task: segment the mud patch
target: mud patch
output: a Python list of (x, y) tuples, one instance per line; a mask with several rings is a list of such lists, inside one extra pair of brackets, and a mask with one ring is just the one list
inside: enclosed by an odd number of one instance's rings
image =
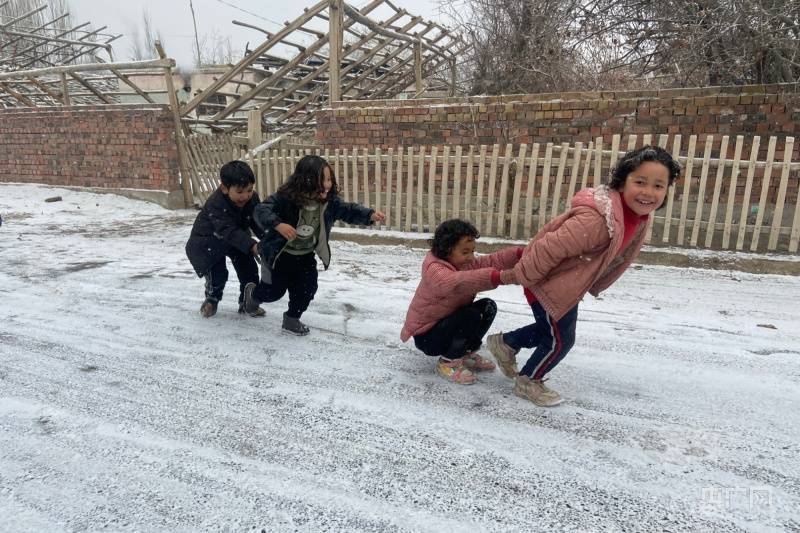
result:
[(88, 262), (69, 263), (63, 270), (66, 272), (75, 272), (97, 268), (101, 267), (113, 262), (114, 261), (86, 261)]

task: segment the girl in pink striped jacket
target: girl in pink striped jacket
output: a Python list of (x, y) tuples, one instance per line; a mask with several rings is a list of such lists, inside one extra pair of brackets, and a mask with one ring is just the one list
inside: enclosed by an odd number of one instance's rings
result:
[(496, 314), (496, 304), (489, 298), (473, 301), (478, 292), (496, 288), (500, 283), (500, 271), (512, 268), (520, 258), (522, 248), (511, 247), (492, 254), (475, 258), (474, 253), (478, 231), (472, 224), (464, 220), (452, 219), (441, 223), (437, 228), (422, 266), (422, 277), (409, 307), (400, 338), (405, 342), (413, 335), (416, 347), (429, 356), (440, 356), (435, 369), (437, 374), (454, 383), (466, 385), (476, 382), (474, 371), (493, 370), (496, 364), (476, 353)]

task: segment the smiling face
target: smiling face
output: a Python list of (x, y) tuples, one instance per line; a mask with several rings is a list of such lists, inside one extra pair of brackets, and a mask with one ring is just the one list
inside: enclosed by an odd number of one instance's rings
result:
[(333, 183), (332, 177), (331, 170), (329, 166), (325, 166), (323, 169), (322, 187), (323, 189), (320, 193), (320, 200), (325, 200), (332, 187)]
[(669, 182), (669, 170), (662, 163), (647, 161), (641, 164), (628, 175), (623, 187), (620, 192), (624, 201), (629, 208), (640, 216), (649, 215), (663, 204), (666, 195)]
[(231, 201), (236, 207), (241, 208), (245, 206), (252, 198), (254, 190), (254, 184), (250, 184), (244, 187), (235, 185), (227, 188), (225, 185), (221, 185), (222, 192), (228, 195)]
[(474, 260), (475, 244), (475, 239), (470, 236), (464, 236), (459, 239), (446, 260), (459, 270), (464, 266)]

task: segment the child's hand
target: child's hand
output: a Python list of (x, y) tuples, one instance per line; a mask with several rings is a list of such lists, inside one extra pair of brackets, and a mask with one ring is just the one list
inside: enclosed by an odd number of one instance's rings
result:
[(250, 250), (252, 255), (254, 256), (258, 256), (259, 255), (258, 248), (258, 243), (254, 243), (251, 248)]
[(384, 213), (380, 211), (374, 211), (370, 218), (374, 222), (380, 222), (384, 221), (386, 217)]
[(289, 241), (293, 240), (297, 237), (297, 233), (294, 227), (285, 223), (281, 223), (274, 227), (281, 235)]

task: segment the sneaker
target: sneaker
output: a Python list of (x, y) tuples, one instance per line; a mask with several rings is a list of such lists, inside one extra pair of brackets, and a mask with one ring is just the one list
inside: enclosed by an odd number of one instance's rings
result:
[(483, 357), (476, 352), (467, 353), (463, 358), (464, 364), (470, 371), (493, 371), (496, 367), (495, 363), (489, 359)]
[[(261, 317), (265, 316), (266, 313), (264, 309), (260, 307), (258, 307), (255, 312), (251, 313), (250, 316), (257, 317)], [(240, 302), (238, 310), (239, 315), (240, 314), (244, 314), (246, 313), (243, 302)]]
[(469, 385), (475, 383), (477, 378), (470, 370), (465, 367), (463, 358), (450, 360), (439, 357), (435, 370), (438, 375), (451, 382), (462, 385)]
[(290, 317), (284, 312), (283, 317), (282, 329), (287, 332), (295, 335), (302, 336), (308, 335), (310, 333), (310, 329), (297, 318)]
[(542, 407), (549, 407), (556, 406), (564, 401), (557, 392), (545, 386), (541, 380), (532, 380), (526, 376), (518, 375), (512, 392), (517, 396), (531, 401), (535, 404)]
[(492, 355), (496, 360), (502, 373), (507, 377), (513, 379), (518, 376), (516, 357), (518, 350), (514, 350), (503, 341), (502, 332), (487, 336), (487, 345)]
[(200, 309), (200, 313), (203, 317), (208, 318), (216, 314), (218, 306), (218, 300), (211, 298), (206, 298), (202, 304)]
[(255, 299), (253, 295), (254, 291), (257, 287), (256, 283), (251, 282), (246, 284), (243, 293), (243, 301), (242, 303), (243, 311), (251, 316), (258, 316), (258, 310), (261, 302)]

